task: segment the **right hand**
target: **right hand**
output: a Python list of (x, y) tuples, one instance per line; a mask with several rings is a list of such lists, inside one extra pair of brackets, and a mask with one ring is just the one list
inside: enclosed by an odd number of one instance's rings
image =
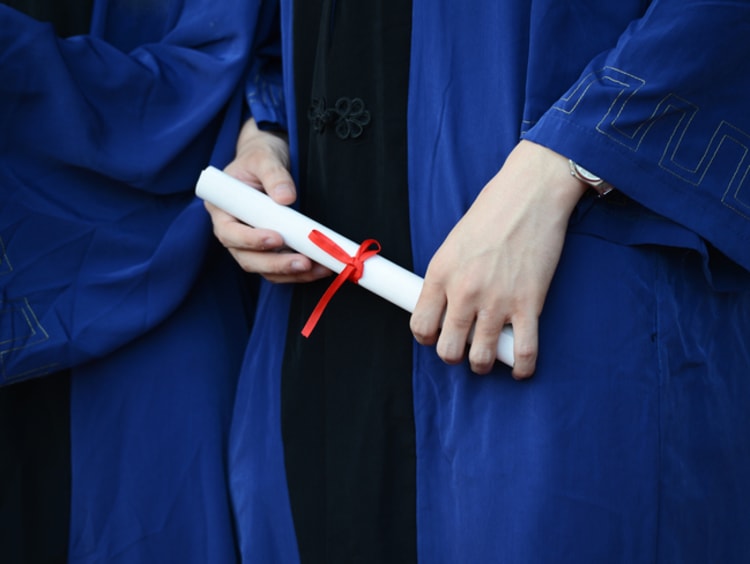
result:
[[(432, 258), (426, 272), (423, 288), (411, 318), (411, 328), (417, 341), (423, 345), (436, 345), (437, 354), (447, 363), (456, 364), (462, 361), (467, 351), (471, 369), (478, 374), (487, 374), (495, 364), (498, 339), (505, 325), (512, 324), (514, 336), (514, 357), (513, 376), (518, 379), (529, 378), (535, 370), (538, 352), (538, 322), (549, 287), (560, 258), (571, 213), (588, 188), (585, 184), (570, 175), (567, 158), (541, 145), (523, 139), (512, 152), (497, 174), (490, 180)], [(472, 342), (468, 340), (473, 328)]]
[[(247, 225), (220, 208), (206, 202), (205, 206), (212, 219), (214, 234), (245, 272), (256, 273), (274, 283), (307, 282), (330, 276), (332, 271), (285, 246), (279, 233), (266, 229), (257, 229)], [(283, 205), (291, 205), (296, 199), (296, 190), (289, 169), (289, 153), (287, 140), (280, 135), (259, 130), (252, 118), (243, 127), (238, 140), (236, 157), (225, 169), (226, 173), (267, 194), (276, 202)]]

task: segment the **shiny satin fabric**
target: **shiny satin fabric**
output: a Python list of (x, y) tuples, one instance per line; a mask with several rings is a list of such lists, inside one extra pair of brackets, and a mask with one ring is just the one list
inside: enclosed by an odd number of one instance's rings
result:
[(209, 163), (222, 166), (231, 159), (243, 114), (241, 90), (260, 12), (258, 3), (232, 0), (218, 4), (202, 0), (159, 2), (94, 1), (91, 32), (66, 39), (57, 38), (52, 27), (0, 5), (0, 263), (1, 302), (0, 377), (5, 385), (70, 369), (71, 378), (71, 498), (69, 562), (232, 562), (237, 558), (226, 482), (225, 447), (237, 374), (254, 307), (252, 283), (213, 238), (207, 214), (193, 193), (198, 174)]
[[(467, 365), (445, 366), (431, 348), (415, 346), (413, 379), (417, 448), (418, 561), (430, 564), (463, 562), (544, 563), (744, 563), (750, 550), (749, 418), (750, 306), (746, 141), (750, 127), (743, 97), (749, 86), (748, 47), (740, 39), (750, 24), (750, 6), (746, 2), (712, 3), (667, 0), (590, 3), (521, 0), (459, 3), (414, 1), (408, 134), (410, 218), (415, 269), (421, 275), (435, 250), (521, 137), (546, 145), (579, 162), (618, 187), (617, 198), (584, 197), (573, 216), (563, 255), (540, 320), (540, 358), (532, 381), (516, 383), (502, 364), (486, 377), (472, 376)], [(279, 418), (279, 382), (290, 295), (288, 289), (264, 284), (237, 394), (230, 448), (231, 486), (242, 555), (246, 562), (296, 562), (298, 558), (286, 484)], [(290, 2), (281, 2), (282, 42), (287, 68), (292, 65)], [(293, 158), (296, 130), (289, 70), (285, 75)]]

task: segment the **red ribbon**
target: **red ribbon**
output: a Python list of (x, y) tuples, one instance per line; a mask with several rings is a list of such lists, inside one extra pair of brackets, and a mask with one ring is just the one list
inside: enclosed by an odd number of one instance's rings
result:
[(320, 231), (312, 230), (307, 237), (315, 244), (330, 255), (346, 265), (330, 285), (319, 301), (301, 332), (304, 337), (309, 337), (329, 302), (333, 296), (347, 279), (356, 284), (363, 274), (365, 261), (374, 256), (381, 250), (380, 243), (374, 239), (368, 239), (363, 242), (354, 256), (349, 256), (341, 247)]

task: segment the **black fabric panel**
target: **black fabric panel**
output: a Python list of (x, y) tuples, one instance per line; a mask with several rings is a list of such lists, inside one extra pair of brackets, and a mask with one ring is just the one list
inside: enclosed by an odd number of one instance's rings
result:
[(40, 21), (52, 23), (60, 37), (66, 37), (88, 33), (90, 26), (93, 0), (0, 0), (0, 3), (7, 5)]
[(64, 563), (67, 558), (71, 474), (70, 467), (69, 399), (71, 394), (69, 373), (59, 373), (47, 377), (11, 385), (0, 389), (0, 561), (10, 564)]
[[(282, 427), (291, 504), (303, 564), (416, 563), (415, 456), (412, 390), (411, 386), (412, 344), (408, 313), (348, 282), (333, 298), (309, 340), (298, 333), (331, 279), (295, 287), (282, 374)], [(391, 0), (307, 0), (295, 3), (295, 83), (300, 141), (301, 211), (357, 242), (373, 237), (382, 243), (384, 257), (411, 269), (406, 158), (406, 113), (411, 12), (410, 2)]]

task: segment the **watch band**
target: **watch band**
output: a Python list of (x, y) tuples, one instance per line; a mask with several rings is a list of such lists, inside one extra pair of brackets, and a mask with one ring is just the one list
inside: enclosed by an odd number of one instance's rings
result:
[(604, 180), (570, 159), (568, 159), (570, 171), (572, 176), (588, 185), (598, 193), (599, 197), (605, 196), (614, 190), (614, 186)]

